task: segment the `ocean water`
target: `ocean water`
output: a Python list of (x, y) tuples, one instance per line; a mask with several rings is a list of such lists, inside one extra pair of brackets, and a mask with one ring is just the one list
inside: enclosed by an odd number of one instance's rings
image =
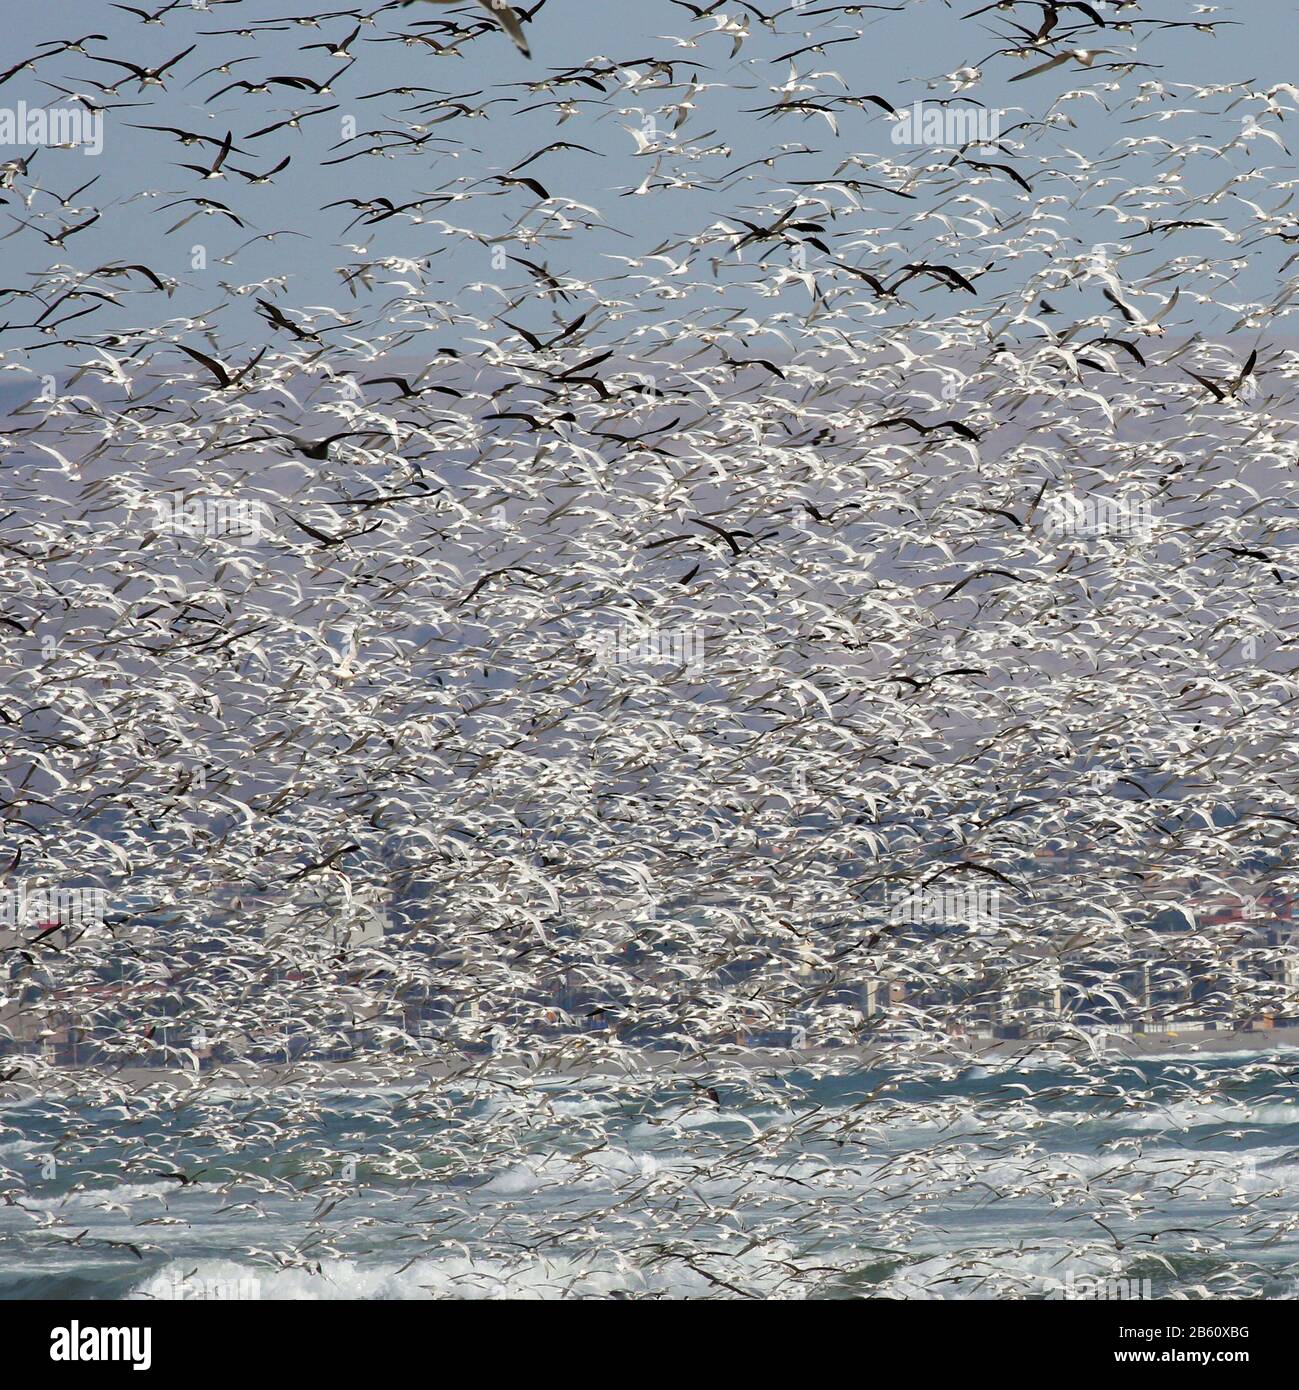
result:
[(1290, 1297), (1296, 1287), (1299, 1229), (1299, 1056), (1236, 1055), (882, 1070), (772, 1068), (703, 1078), (639, 1075), (479, 1080), (364, 1089), (159, 1086), (114, 1105), (51, 1097), (5, 1103), (0, 1114), (0, 1298), (629, 1298)]

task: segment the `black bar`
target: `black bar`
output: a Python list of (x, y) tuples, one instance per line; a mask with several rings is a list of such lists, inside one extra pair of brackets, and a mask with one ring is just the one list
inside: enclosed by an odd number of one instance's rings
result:
[[(55, 1377), (75, 1366), (90, 1370), (131, 1369), (131, 1363), (52, 1360), (51, 1351), (66, 1349), (74, 1323), (83, 1349), (100, 1350), (100, 1329), (148, 1330), (148, 1371), (166, 1376), (200, 1370), (205, 1380), (222, 1376), (325, 1376), (334, 1385), (354, 1377), (418, 1373), (441, 1379), (455, 1364), (498, 1383), (507, 1374), (551, 1378), (565, 1362), (579, 1379), (626, 1373), (632, 1337), (652, 1335), (634, 1361), (641, 1374), (676, 1368), (715, 1356), (732, 1378), (747, 1365), (774, 1372), (773, 1346), (782, 1362), (798, 1357), (809, 1375), (835, 1375), (854, 1362), (863, 1381), (892, 1366), (891, 1375), (952, 1375), (973, 1380), (1107, 1375), (1140, 1384), (1152, 1370), (1208, 1371), (1230, 1383), (1234, 1377), (1287, 1370), (1295, 1313), (1289, 1302), (1092, 1301), (1082, 1300), (1021, 1302), (847, 1300), (785, 1305), (755, 1313), (752, 1301), (692, 1300), (679, 1311), (660, 1303), (647, 1324), (631, 1309), (530, 1302), (350, 1302), (215, 1301), (9, 1304), (0, 1316), (7, 1384), (18, 1386), (22, 1372)], [(134, 1341), (114, 1335), (102, 1348), (143, 1351), (143, 1335)], [(828, 1357), (819, 1368), (806, 1359)]]

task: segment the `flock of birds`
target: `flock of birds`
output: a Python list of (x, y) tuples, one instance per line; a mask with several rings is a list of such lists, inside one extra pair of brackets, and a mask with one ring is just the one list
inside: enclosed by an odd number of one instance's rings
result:
[[(20, 922), (0, 937), (0, 1076), (10, 1097), (54, 1106), (65, 1160), (96, 1150), (73, 1190), (164, 1175), (202, 1186), (166, 1149), (184, 1115), (222, 1155), (265, 1137), (302, 1167), (255, 1180), (326, 1209), (303, 1242), (249, 1257), (312, 1284), (390, 1217), (364, 1212), (317, 1129), (323, 1087), (417, 1076), (379, 1126), (435, 1119), (414, 1160), (383, 1169), (393, 1193), (445, 1179), (427, 1211), (399, 1210), (423, 1259), (499, 1248), (568, 1261), (554, 1289), (596, 1292), (582, 1253), (607, 1249), (645, 1278), (669, 1261), (701, 1296), (816, 1293), (844, 1279), (797, 1236), (851, 1227), (835, 1167), (905, 1121), (921, 1136), (891, 1172), (911, 1172), (865, 1244), (903, 1258), (954, 1203), (1038, 1194), (1109, 1257), (1142, 1238), (1135, 1189), (1053, 1168), (1023, 1135), (1042, 1098), (1003, 1093), (952, 1163), (961, 1099), (892, 1099), (886, 1078), (843, 1107), (808, 1101), (788, 1069), (822, 1087), (863, 1055), (881, 1076), (963, 1078), (952, 1035), (981, 1010), (1026, 1029), (1028, 1053), (1056, 1058), (1058, 1104), (1161, 1114), (1168, 1095), (1107, 1071), (1088, 1010), (1139, 1017), (1134, 959), (1190, 992), (1208, 961), (1235, 1023), (1294, 1013), (1290, 947), (1246, 918), (1212, 929), (1196, 918), (1204, 898), (1284, 902), (1299, 811), (1294, 752), (1298, 355), (1287, 334), (1299, 280), (1291, 139), (1299, 87), (1240, 74), (1197, 75), (1234, 29), (1272, 46), (1262, 13), (1128, 1), (866, 4), (658, 0), (587, 19), (574, 0), (385, 3), (323, 12), (285, 0), (97, 6), (86, 34), (51, 6), (49, 35), (0, 75), (0, 104), (63, 105), (104, 124), (101, 157), (70, 146), (0, 151), (0, 682), (2, 883), (104, 888), (104, 920)], [(41, 1199), (37, 1169), (0, 1132), (0, 1197), (23, 1219), (0, 1240), (89, 1249), (83, 1205)], [(997, 885), (997, 918), (938, 932), (888, 921), (898, 895)], [(1226, 1252), (1215, 1292), (1245, 1287), (1232, 1242), (1283, 1240), (1297, 1221), (1250, 1200), (1191, 1242)], [(628, 1116), (675, 1136), (678, 1167), (611, 1159)], [(1229, 1077), (1187, 1069), (1191, 1099), (1221, 1100), (1246, 1074), (1287, 1096), (1288, 1068), (1256, 1061)], [(914, 106), (979, 117), (954, 144), (893, 137)], [(99, 1247), (127, 1264), (155, 1251), (156, 1210)], [(443, 1240), (442, 1220), (492, 1191), (494, 1223)], [(797, 1038), (781, 1061), (737, 1061), (756, 1037)], [(747, 1208), (738, 1188), (781, 1171), (785, 1187)], [(612, 1183), (599, 1221), (580, 1199), (593, 1172)], [(1023, 1291), (994, 1259), (979, 1276), (984, 1292)], [(1147, 1174), (1138, 1148), (1116, 1149), (1106, 1173)], [(1138, 504), (1145, 530), (1086, 523)], [(246, 1199), (247, 1172), (220, 1179), (229, 1206)], [(583, 1109), (553, 1080), (608, 1092)], [(526, 1153), (527, 1190), (498, 1181)]]

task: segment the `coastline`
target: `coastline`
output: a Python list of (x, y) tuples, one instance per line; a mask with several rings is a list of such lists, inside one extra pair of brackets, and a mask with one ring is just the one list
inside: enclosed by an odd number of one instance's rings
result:
[(914, 1039), (859, 1047), (784, 1049), (727, 1044), (710, 1047), (707, 1057), (644, 1049), (611, 1050), (569, 1046), (539, 1057), (496, 1054), (460, 1058), (327, 1061), (220, 1065), (198, 1072), (182, 1068), (43, 1065), (0, 1083), (0, 1101), (13, 1102), (48, 1094), (68, 1095), (105, 1085), (137, 1089), (157, 1085), (190, 1092), (218, 1085), (253, 1088), (300, 1087), (331, 1089), (414, 1089), (448, 1082), (485, 1083), (500, 1075), (548, 1080), (653, 1076), (710, 1077), (729, 1070), (850, 1072), (873, 1070), (903, 1061), (969, 1066), (997, 1058), (1014, 1062), (1159, 1060), (1238, 1054), (1299, 1052), (1299, 1026), (1264, 1030), (1124, 1033), (1033, 1039), (947, 1038), (917, 1047)]

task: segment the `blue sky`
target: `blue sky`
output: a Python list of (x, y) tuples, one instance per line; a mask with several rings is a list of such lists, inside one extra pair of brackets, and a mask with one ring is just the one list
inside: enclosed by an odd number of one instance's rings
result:
[[(48, 104), (66, 99), (47, 83), (123, 104), (108, 113), (103, 156), (43, 149), (32, 165), (33, 180), (63, 196), (94, 177), (75, 205), (103, 215), (59, 252), (14, 222), (0, 252), (6, 283), (46, 269), (53, 257), (84, 271), (114, 260), (140, 261), (181, 284), (166, 309), (178, 320), (209, 315), (237, 287), (285, 276), (269, 288), (286, 305), (331, 305), (346, 315), (358, 310), (339, 273), (360, 246), (373, 256), (428, 257), (426, 295), (493, 322), (508, 300), (489, 286), (526, 287), (529, 278), (515, 263), (493, 264), (491, 244), (534, 260), (512, 227), (545, 228), (542, 258), (551, 269), (594, 280), (626, 268), (612, 256), (638, 257), (736, 216), (762, 221), (778, 204), (774, 179), (822, 179), (856, 155), (872, 170), (933, 156), (890, 144), (890, 121), (876, 105), (840, 109), (836, 134), (821, 116), (762, 116), (792, 65), (770, 60), (803, 44), (799, 33), (818, 23), (817, 39), (848, 39), (793, 60), (812, 96), (878, 93), (894, 105), (954, 95), (1004, 111), (1002, 130), (1060, 109), (1073, 123), (1033, 137), (1035, 158), (1052, 151), (1061, 170), (1074, 158), (1114, 158), (1123, 139), (1168, 133), (1222, 146), (1239, 134), (1247, 108), (1211, 100), (1192, 103), (1177, 86), (1251, 80), (1256, 90), (1290, 78), (1295, 12), (1277, 0), (1221, 9), (1212, 19), (1234, 21), (1211, 37), (1191, 29), (1143, 29), (1138, 58), (1158, 66), (1105, 76), (1117, 89), (1099, 95), (1112, 106), (1153, 80), (1170, 90), (1148, 104), (1195, 109), (1164, 124), (1129, 126), (1135, 108), (1107, 111), (1091, 96), (1056, 102), (1102, 77), (1070, 66), (1011, 84), (1026, 60), (1001, 55), (983, 63), (981, 81), (960, 91), (941, 77), (1004, 47), (1009, 17), (996, 12), (969, 20), (940, 0), (919, 0), (897, 14), (781, 15), (778, 36), (751, 19), (742, 48), (667, 0), (602, 4), (549, 0), (529, 27), (531, 62), (499, 31), (462, 44), (462, 57), (377, 39), (478, 9), (419, 4), (381, 14), (351, 47), (356, 61), (331, 96), (276, 87), (268, 94), (213, 94), (231, 81), (283, 74), (325, 79), (343, 63), (304, 45), (341, 40), (355, 26), (346, 18), (258, 31), (255, 40), (218, 31), (320, 9), (301, 0), (249, 0), (198, 11), (183, 5), (156, 26), (110, 6), (77, 0), (57, 6), (15, 6), (7, 13), (10, 52), (23, 56), (52, 41), (102, 31), (88, 52), (155, 64), (197, 43), (158, 87), (140, 96), (125, 71), (72, 52), (0, 86), (0, 103)], [(834, 229), (897, 242), (909, 255), (923, 254), (939, 225), (916, 215), (940, 208), (929, 184), (915, 204), (881, 193), (835, 218)], [(441, 100), (436, 91), (483, 115), (436, 105), (427, 143), (410, 155), (326, 164), (366, 145), (342, 139), (349, 116), (359, 132), (402, 130), (415, 102)], [(289, 154), (292, 163), (269, 185), (248, 185), (239, 175), (205, 182), (179, 164), (208, 162), (166, 134), (130, 128), (136, 124), (171, 125), (236, 140), (228, 165), (261, 174)], [(605, 96), (580, 85), (568, 91), (592, 101), (563, 122), (523, 85), (601, 55), (625, 65)], [(704, 184), (637, 191), (653, 168), (630, 131), (652, 115), (671, 136), (672, 106), (689, 96), (693, 107), (659, 173)], [(422, 226), (397, 217), (343, 234), (355, 211), (325, 204), (350, 197), (406, 200), (444, 193), (472, 196), (428, 210)], [(1290, 154), (1266, 139), (1217, 159), (1193, 160), (1182, 187), (1204, 193), (1254, 161), (1291, 168)], [(1048, 210), (1085, 243), (1123, 234), (1094, 193), (1081, 208), (1061, 180)], [(530, 187), (485, 184), (555, 139), (587, 147), (550, 152), (518, 172), (579, 207), (561, 208), (570, 225), (556, 238)], [(804, 309), (807, 294), (795, 284), (773, 299), (755, 294), (750, 271), (727, 265), (720, 270), (724, 303), (767, 319), (786, 303)], [(209, 215), (165, 235), (191, 208), (163, 206), (196, 193), (223, 200), (247, 226)], [(302, 128), (249, 140), (251, 133), (298, 110), (338, 105)], [(976, 190), (1011, 216), (1028, 206), (1011, 182), (992, 179)], [(1142, 166), (1157, 180), (1160, 148), (1128, 156), (1113, 185), (1130, 184)], [(223, 336), (235, 328), (257, 343), (261, 322), (238, 305), (221, 313)], [(675, 86), (654, 90), (651, 57), (676, 59)], [(359, 100), (362, 95), (400, 84), (436, 89), (420, 96)], [(1212, 308), (1187, 302), (1179, 317), (1213, 331)], [(1177, 245), (1222, 254), (1217, 237), (1191, 231)], [(1267, 208), (1281, 201), (1270, 174), (1252, 192)], [(100, 96), (90, 84), (125, 77), (115, 98)], [(1162, 242), (1148, 237), (1142, 264), (1158, 267)], [(1103, 47), (1131, 47), (1136, 35), (1106, 36)], [(537, 328), (547, 321), (527, 306), (519, 313)], [(11, 198), (3, 213), (32, 216)], [(41, 362), (63, 351), (44, 340)], [(206, 249), (207, 268), (193, 267), (199, 245)], [(778, 154), (775, 166), (740, 167)], [(142, 327), (124, 308), (119, 323)], [(229, 73), (199, 74), (228, 61)], [(42, 193), (32, 211), (54, 206)], [(704, 90), (685, 93), (696, 74)]]

